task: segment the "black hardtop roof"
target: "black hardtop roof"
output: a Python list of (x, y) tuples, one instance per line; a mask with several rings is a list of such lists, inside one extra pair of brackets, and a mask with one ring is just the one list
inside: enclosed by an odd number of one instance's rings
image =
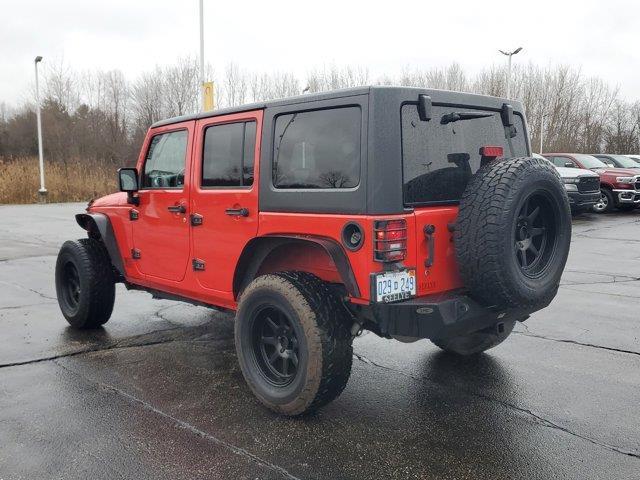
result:
[(383, 86), (369, 86), (355, 87), (301, 95), (260, 102), (245, 104), (238, 106), (174, 117), (158, 121), (150, 126), (153, 128), (181, 122), (261, 109), (291, 105), (298, 105), (311, 102), (335, 99), (366, 94), (404, 96), (417, 100), (417, 94), (428, 94), (434, 103), (442, 103), (463, 106), (478, 106), (498, 109), (505, 103), (512, 105), (514, 111), (522, 111), (521, 103), (515, 100), (508, 100), (503, 98), (467, 93), (415, 87)]

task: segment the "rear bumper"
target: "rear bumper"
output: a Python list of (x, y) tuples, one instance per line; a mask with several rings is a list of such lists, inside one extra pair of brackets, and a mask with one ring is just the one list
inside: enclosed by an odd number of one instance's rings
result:
[(577, 191), (569, 191), (567, 192), (571, 208), (578, 209), (585, 209), (590, 208), (599, 202), (601, 196), (600, 191), (582, 193)]
[(382, 335), (389, 336), (402, 336), (420, 338), (448, 338), (454, 336), (467, 334), (500, 322), (509, 321), (523, 321), (533, 312), (545, 307), (549, 303), (537, 305), (533, 308), (500, 308), (483, 306), (468, 296), (459, 292), (448, 292), (443, 294), (421, 297), (397, 303), (372, 305), (373, 315)]

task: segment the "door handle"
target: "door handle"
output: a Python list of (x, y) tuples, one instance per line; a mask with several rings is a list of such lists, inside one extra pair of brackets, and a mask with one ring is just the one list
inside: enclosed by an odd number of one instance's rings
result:
[(183, 214), (186, 213), (186, 207), (183, 205), (182, 204), (178, 205), (168, 206), (167, 208), (170, 212), (175, 213), (179, 213)]
[(225, 210), (225, 213), (230, 216), (236, 216), (247, 217), (249, 214), (249, 210), (246, 208), (238, 208), (236, 209), (230, 208)]
[(423, 230), (427, 243), (428, 257), (425, 261), (425, 266), (429, 267), (433, 266), (434, 260), (435, 251), (434, 238), (434, 234), (436, 229), (435, 225), (429, 224), (424, 226)]

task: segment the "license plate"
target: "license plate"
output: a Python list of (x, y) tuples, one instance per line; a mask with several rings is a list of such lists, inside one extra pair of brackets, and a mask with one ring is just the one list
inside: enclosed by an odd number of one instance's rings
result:
[(376, 302), (381, 302), (388, 303), (408, 299), (416, 295), (416, 278), (415, 269), (392, 272), (387, 272), (375, 275), (375, 279), (374, 283), (376, 291)]

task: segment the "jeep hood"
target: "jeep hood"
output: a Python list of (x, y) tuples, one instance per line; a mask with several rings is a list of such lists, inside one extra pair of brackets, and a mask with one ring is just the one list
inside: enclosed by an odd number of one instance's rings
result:
[(118, 192), (116, 193), (110, 194), (96, 199), (89, 202), (89, 207), (105, 207), (120, 206), (127, 205), (127, 197), (126, 193), (122, 192)]

